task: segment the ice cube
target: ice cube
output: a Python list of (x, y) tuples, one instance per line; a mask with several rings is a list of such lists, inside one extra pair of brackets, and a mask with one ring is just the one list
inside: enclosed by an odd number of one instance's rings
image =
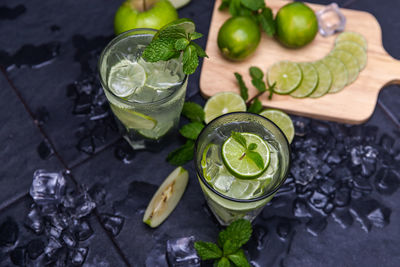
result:
[(88, 248), (86, 247), (82, 247), (73, 250), (71, 255), (70, 257), (71, 263), (75, 266), (79, 266), (83, 265), (84, 262), (86, 258), (88, 252)]
[(81, 218), (86, 216), (92, 212), (92, 210), (96, 208), (96, 203), (92, 200), (87, 192), (84, 192), (84, 193), (78, 196), (75, 200), (75, 208), (73, 212), (72, 212), (75, 217), (77, 218)]
[(53, 256), (54, 256), (57, 251), (62, 247), (62, 244), (56, 239), (51, 237), (44, 251), (47, 256), (51, 258)]
[(309, 209), (305, 201), (300, 199), (296, 199), (293, 203), (293, 213), (295, 217), (300, 217), (298, 218), (307, 217), (311, 217), (311, 214)]
[(315, 208), (320, 209), (324, 208), (328, 201), (328, 197), (325, 195), (321, 193), (316, 190), (315, 190), (311, 196), (309, 200), (310, 204), (315, 207)]
[(117, 236), (120, 232), (123, 226), (124, 222), (125, 219), (121, 216), (108, 214), (101, 214), (100, 217), (100, 219), (105, 229), (112, 233), (113, 236)]
[(90, 225), (87, 221), (83, 220), (85, 221), (79, 222), (78, 221), (77, 230), (77, 236), (79, 240), (79, 241), (83, 241), (89, 238), (93, 233), (93, 231)]
[(45, 246), (44, 242), (40, 239), (32, 239), (28, 244), (26, 250), (27, 248), (27, 253), (30, 259), (35, 259), (39, 257), (44, 251)]
[(53, 173), (42, 170), (36, 170), (33, 175), (33, 181), (30, 190), (30, 194), (35, 202), (40, 205), (58, 203), (61, 199), (65, 191), (66, 181), (61, 172), (57, 173)]
[(43, 230), (44, 228), (44, 224), (42, 216), (39, 213), (38, 209), (34, 207), (31, 209), (25, 219), (24, 225), (35, 232), (36, 234), (40, 234)]
[(168, 240), (167, 243), (167, 258), (168, 262), (171, 267), (200, 267), (200, 259), (197, 254), (194, 248), (194, 243), (195, 239), (193, 235), (189, 237), (186, 237)]
[(64, 231), (62, 235), (62, 240), (66, 246), (71, 247), (75, 247), (75, 246), (77, 243), (74, 236), (69, 232), (68, 231)]
[(323, 9), (316, 12), (317, 17), (319, 26), (319, 31), (322, 36), (326, 37), (342, 31), (345, 29), (346, 19), (336, 3), (330, 3), (332, 4), (328, 5), (324, 8)]
[(307, 231), (314, 236), (318, 236), (326, 227), (327, 225), (327, 221), (325, 217), (314, 216), (314, 217), (309, 220), (306, 225)]

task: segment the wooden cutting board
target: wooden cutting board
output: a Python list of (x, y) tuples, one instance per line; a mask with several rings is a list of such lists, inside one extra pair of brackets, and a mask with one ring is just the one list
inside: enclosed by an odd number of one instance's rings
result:
[[(387, 84), (400, 83), (400, 61), (393, 58), (383, 49), (381, 30), (379, 23), (374, 16), (367, 12), (345, 9), (341, 9), (347, 20), (345, 31), (354, 31), (362, 34), (368, 41), (368, 62), (365, 69), (360, 73), (356, 81), (346, 87), (337, 94), (329, 94), (317, 99), (296, 99), (289, 96), (274, 95), (272, 100), (268, 100), (265, 94), (260, 99), (265, 107), (282, 109), (288, 113), (322, 119), (355, 124), (364, 123), (372, 114), (376, 104), (379, 91)], [(250, 90), (249, 97), (255, 95), (256, 91), (251, 84), (248, 70), (249, 66), (257, 66), (266, 71), (269, 66), (278, 61), (287, 60), (298, 62), (307, 61), (314, 61), (322, 58), (330, 52), (333, 46), (336, 36), (322, 37), (319, 33), (312, 43), (300, 49), (288, 49), (283, 47), (274, 39), (263, 33), (261, 42), (254, 55), (242, 62), (232, 62), (223, 58), (217, 46), (217, 36), (220, 27), (230, 16), (226, 10), (222, 12), (218, 10), (221, 0), (216, 0), (207, 43), (206, 51), (210, 59), (204, 59), (200, 81), (201, 94), (205, 97), (209, 97), (219, 92), (226, 91), (240, 92), (233, 73), (238, 72), (242, 74)], [(275, 14), (288, 1), (268, 0), (267, 5), (272, 8)], [(315, 11), (321, 10), (325, 6), (314, 4), (307, 4)]]

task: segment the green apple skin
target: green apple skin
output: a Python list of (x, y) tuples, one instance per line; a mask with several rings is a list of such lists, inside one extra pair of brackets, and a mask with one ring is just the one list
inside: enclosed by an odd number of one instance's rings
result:
[(121, 5), (117, 11), (114, 20), (114, 30), (117, 35), (128, 30), (136, 28), (146, 28), (159, 29), (165, 25), (179, 18), (176, 10), (171, 3), (167, 0), (160, 0), (156, 3), (149, 9), (146, 11), (141, 12), (133, 8), (129, 0)]

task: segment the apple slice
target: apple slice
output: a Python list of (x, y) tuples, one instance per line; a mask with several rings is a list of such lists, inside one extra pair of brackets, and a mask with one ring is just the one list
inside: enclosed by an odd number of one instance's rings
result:
[(191, 0), (169, 0), (176, 9), (180, 8), (188, 4)]
[(149, 204), (148, 205), (143, 218), (143, 222), (153, 228), (159, 226), (169, 215), (174, 209), (178, 203), (182, 196), (186, 188), (188, 181), (188, 171), (182, 167), (178, 167), (173, 171), (171, 172), (161, 185), (153, 196)]

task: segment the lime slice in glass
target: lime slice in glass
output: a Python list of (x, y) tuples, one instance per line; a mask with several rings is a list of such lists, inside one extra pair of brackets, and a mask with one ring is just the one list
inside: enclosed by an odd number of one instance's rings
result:
[(344, 32), (338, 35), (335, 41), (335, 44), (337, 44), (344, 41), (349, 41), (354, 42), (358, 44), (363, 47), (364, 50), (367, 50), (367, 42), (364, 36), (358, 33), (347, 31), (349, 32)]
[(285, 135), (289, 143), (291, 143), (294, 137), (295, 133), (295, 131), (293, 123), (291, 119), (287, 114), (282, 111), (275, 109), (267, 109), (262, 111), (259, 115), (263, 116), (267, 118), (276, 124), (282, 131)]
[(157, 140), (164, 136), (165, 135), (169, 132), (170, 132), (174, 125), (173, 121), (158, 121), (157, 125), (154, 128), (150, 129), (139, 129), (137, 130), (139, 134), (148, 139)]
[(302, 80), (302, 72), (298, 64), (293, 62), (286, 61), (282, 61), (276, 63), (269, 68), (267, 72), (267, 81), (270, 86), (276, 82), (276, 85), (273, 91), (279, 94), (288, 94), (295, 90), (300, 84)]
[(246, 105), (244, 101), (241, 96), (235, 93), (231, 92), (222, 92), (216, 94), (209, 99), (206, 103), (204, 107), (205, 117), (205, 122), (208, 123), (212, 120), (221, 115), (232, 112), (241, 111), (246, 111)]
[(359, 69), (360, 71), (365, 68), (365, 67), (367, 63), (367, 54), (363, 47), (356, 43), (351, 41), (344, 41), (337, 43), (334, 48), (334, 50), (338, 49), (339, 50), (343, 50), (350, 53), (351, 54), (355, 57), (359, 65)]
[(359, 67), (357, 59), (348, 52), (344, 51), (345, 50), (334, 49), (329, 55), (334, 57), (342, 61), (346, 67), (346, 68), (348, 72), (348, 81), (347, 85), (355, 81), (359, 73)]
[(125, 109), (120, 107), (115, 106), (115, 105), (110, 103), (110, 106), (115, 116), (123, 123), (125, 127), (132, 129), (143, 129), (150, 130), (154, 128), (157, 124), (157, 121), (153, 118), (149, 116), (129, 109)]
[(270, 157), (270, 150), (268, 144), (259, 136), (255, 134), (249, 133), (240, 133), (246, 140), (248, 146), (253, 143), (256, 144), (256, 148), (252, 151), (259, 153), (263, 161), (264, 166), (261, 170), (255, 163), (255, 162), (245, 155), (246, 149), (231, 136), (223, 143), (221, 151), (222, 158), (225, 166), (235, 177), (243, 179), (252, 179), (257, 177), (261, 175), (269, 165)]
[(111, 68), (108, 80), (108, 85), (111, 91), (117, 96), (122, 97), (126, 97), (134, 93), (136, 89), (142, 87), (145, 83), (146, 79), (146, 75), (145, 71), (142, 66), (137, 63), (138, 62), (133, 62), (127, 59), (124, 59), (111, 67)]
[(317, 98), (327, 94), (332, 84), (332, 75), (328, 67), (320, 61), (318, 61), (313, 63), (313, 64), (316, 69), (318, 73), (319, 79), (318, 85), (314, 91), (309, 97), (313, 98)]
[(317, 86), (319, 81), (319, 78), (318, 73), (313, 64), (303, 62), (305, 63), (299, 63), (299, 65), (302, 71), (303, 77), (303, 78), (300, 84), (294, 91), (289, 94), (292, 96), (298, 98), (303, 98), (308, 96), (313, 93)]
[(346, 68), (343, 62), (340, 60), (334, 57), (328, 55), (328, 56), (323, 59), (322, 62), (324, 64), (328, 67), (332, 75), (332, 84), (330, 90), (329, 88), (329, 93), (334, 93), (338, 92), (344, 88), (348, 81), (348, 73)]

